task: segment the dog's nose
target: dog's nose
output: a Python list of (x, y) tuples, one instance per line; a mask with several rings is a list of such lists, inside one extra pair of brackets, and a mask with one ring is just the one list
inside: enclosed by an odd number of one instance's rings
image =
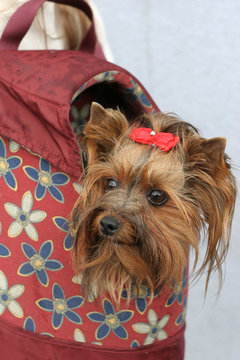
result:
[(105, 216), (100, 221), (100, 226), (101, 232), (105, 235), (112, 235), (119, 230), (121, 224), (117, 219), (113, 217)]

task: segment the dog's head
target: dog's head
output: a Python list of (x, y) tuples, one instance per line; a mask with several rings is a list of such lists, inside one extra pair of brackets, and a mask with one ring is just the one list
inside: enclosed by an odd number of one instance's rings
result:
[[(134, 125), (130, 125), (120, 111), (107, 109), (93, 102), (89, 122), (84, 130), (83, 147), (87, 153), (88, 165), (83, 181), (83, 190), (71, 214), (76, 234), (73, 255), (75, 270), (82, 273), (83, 285), (87, 293), (95, 293), (96, 289), (101, 292), (107, 290), (115, 300), (119, 301), (123, 287), (129, 290), (134, 286), (147, 285), (152, 291), (161, 286), (170, 287), (174, 280), (176, 285), (181, 279), (188, 260), (189, 247), (194, 247), (197, 259), (201, 233), (204, 229), (207, 240), (206, 254), (199, 271), (199, 275), (207, 268), (207, 283), (212, 270), (216, 268), (221, 272), (221, 266), (228, 250), (231, 225), (236, 193), (235, 182), (228, 159), (224, 152), (225, 146), (225, 138), (215, 138), (208, 140), (202, 138), (194, 127), (173, 116), (161, 114), (140, 117)], [(167, 141), (174, 141), (167, 150), (160, 146), (139, 143), (145, 141), (133, 135), (139, 127), (153, 130), (152, 136), (158, 133), (167, 133)]]

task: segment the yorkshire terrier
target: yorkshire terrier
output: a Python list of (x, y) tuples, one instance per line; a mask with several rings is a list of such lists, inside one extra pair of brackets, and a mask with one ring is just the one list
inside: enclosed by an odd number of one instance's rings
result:
[(76, 272), (81, 274), (83, 288), (86, 294), (91, 295), (107, 292), (119, 305), (123, 289), (127, 289), (130, 295), (133, 288), (138, 289), (143, 285), (148, 287), (153, 295), (155, 290), (163, 287), (171, 289), (172, 283), (179, 284), (188, 263), (189, 251), (191, 247), (195, 250), (195, 266), (197, 262), (201, 235), (205, 234), (207, 241), (205, 258), (197, 272), (198, 276), (207, 271), (206, 288), (212, 271), (218, 269), (221, 281), (222, 265), (228, 251), (232, 219), (236, 195), (236, 186), (228, 156), (224, 153), (226, 142), (225, 138), (214, 138), (209, 140), (202, 138), (196, 128), (174, 116), (161, 113), (152, 115), (143, 115), (130, 124), (120, 110), (106, 109), (94, 102), (91, 108), (90, 119), (85, 128), (82, 143), (87, 159), (87, 166), (84, 175), (82, 192), (72, 212), (72, 220), (75, 232), (75, 240), (73, 252), (73, 261)]

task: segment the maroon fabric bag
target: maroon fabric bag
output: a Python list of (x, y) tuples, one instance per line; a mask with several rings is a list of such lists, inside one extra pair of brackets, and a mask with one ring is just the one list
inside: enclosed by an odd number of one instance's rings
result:
[[(157, 106), (139, 81), (131, 74), (124, 69), (105, 60), (101, 47), (97, 42), (91, 9), (83, 0), (50, 0), (57, 3), (70, 5), (84, 11), (92, 22), (89, 30), (78, 51), (62, 50), (18, 51), (18, 45), (28, 30), (39, 8), (45, 0), (31, 0), (20, 7), (10, 19), (0, 40), (0, 226), (0, 358), (4, 360), (19, 359), (123, 359), (143, 359), (182, 360), (184, 351), (184, 324), (187, 290), (187, 280), (183, 279), (183, 288), (180, 296), (173, 293), (157, 296), (148, 310), (145, 299), (131, 301), (129, 309), (116, 311), (115, 316), (129, 316), (121, 327), (108, 329), (110, 334), (100, 335), (99, 324), (89, 322), (84, 338), (80, 330), (87, 322), (86, 313), (93, 313), (95, 304), (89, 303), (79, 296), (80, 286), (72, 281), (74, 275), (71, 264), (71, 251), (72, 241), (70, 231), (61, 220), (68, 219), (72, 207), (78, 195), (75, 191), (83, 166), (74, 125), (75, 119), (71, 115), (71, 106), (76, 104), (80, 113), (87, 104), (103, 99), (116, 90), (116, 96), (123, 94), (122, 106), (134, 116), (141, 112), (152, 113), (159, 110)], [(149, 328), (154, 329), (153, 317), (158, 317), (158, 323), (164, 324), (168, 337), (161, 341), (153, 340), (151, 345), (142, 345), (146, 335), (133, 333), (133, 323), (151, 320)], [(114, 307), (107, 298), (101, 303), (97, 304), (98, 312), (108, 311)], [(32, 261), (37, 257), (46, 264), (41, 269)], [(61, 301), (69, 308), (61, 312), (57, 307)], [(102, 340), (101, 344), (95, 345), (94, 340)], [(79, 335), (82, 343), (74, 341)], [(134, 315), (130, 321), (130, 313)], [(52, 256), (54, 260), (48, 260)]]

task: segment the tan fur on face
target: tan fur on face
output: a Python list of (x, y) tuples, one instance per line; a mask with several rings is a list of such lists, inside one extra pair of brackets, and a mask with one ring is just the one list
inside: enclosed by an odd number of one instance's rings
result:
[[(230, 171), (230, 167), (224, 154), (225, 142), (220, 138), (209, 140), (202, 139), (194, 128), (174, 117), (161, 114), (140, 118), (138, 126), (146, 125), (156, 131), (170, 132), (180, 137), (180, 142), (170, 151), (166, 153), (159, 149), (136, 143), (128, 138), (131, 128), (120, 111), (106, 110), (97, 104), (93, 104), (90, 120), (85, 130), (83, 145), (87, 149), (89, 164), (84, 181), (83, 191), (73, 211), (72, 219), (75, 225), (76, 235), (74, 246), (74, 264), (76, 272), (83, 272), (83, 285), (87, 293), (93, 294), (96, 289), (102, 294), (106, 289), (115, 301), (119, 304), (123, 288), (130, 290), (133, 286), (148, 285), (152, 292), (160, 286), (170, 287), (173, 281), (180, 282), (188, 260), (189, 247), (193, 247), (197, 258), (201, 230), (205, 228), (208, 235), (208, 245), (205, 259), (199, 271), (201, 274), (207, 266), (208, 272), (207, 284), (212, 270), (216, 267), (221, 275), (221, 266), (228, 250), (232, 216), (236, 192), (234, 178)], [(113, 217), (121, 223), (120, 229), (112, 235), (104, 235), (100, 228), (100, 220), (105, 216)], [(152, 189), (159, 189), (167, 193), (168, 201), (159, 206), (151, 204), (147, 199), (147, 194)], [(106, 179), (115, 179), (120, 186), (113, 190), (106, 189)]]

